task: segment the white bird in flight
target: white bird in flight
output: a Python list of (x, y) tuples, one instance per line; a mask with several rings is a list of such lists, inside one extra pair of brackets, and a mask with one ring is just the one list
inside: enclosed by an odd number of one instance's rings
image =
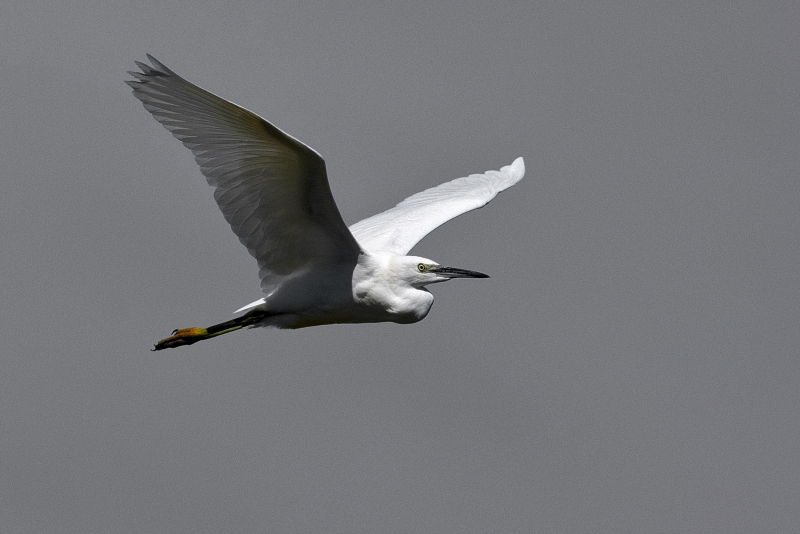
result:
[(128, 71), (136, 80), (126, 81), (147, 111), (193, 153), (203, 175), (215, 189), (214, 198), (234, 232), (258, 263), (262, 291), (267, 295), (235, 312), (243, 315), (207, 328), (186, 328), (173, 331), (173, 335), (158, 342), (153, 350), (188, 345), (247, 327), (300, 328), (325, 324), (381, 322), (412, 323), (425, 319), (435, 298), (424, 286), (457, 278), (488, 278), (485, 274), (441, 265), (427, 258), (406, 255), (429, 232), (456, 216), (484, 206), (500, 192), (517, 183), (525, 175), (522, 157), (499, 170), (459, 178), (406, 198), (395, 207), (347, 227), (340, 214), (329, 187), (324, 159), (314, 150), (252, 112), (189, 83), (148, 54), (152, 66), (136, 61), (141, 72)]

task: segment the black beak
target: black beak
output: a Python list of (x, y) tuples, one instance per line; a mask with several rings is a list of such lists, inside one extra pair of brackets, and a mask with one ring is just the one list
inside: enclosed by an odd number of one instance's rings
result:
[(429, 269), (431, 272), (449, 277), (450, 278), (489, 278), (489, 276), (483, 273), (450, 267), (437, 266)]

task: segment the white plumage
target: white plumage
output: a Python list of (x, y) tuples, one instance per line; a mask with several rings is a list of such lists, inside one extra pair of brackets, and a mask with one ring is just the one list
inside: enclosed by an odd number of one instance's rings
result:
[(392, 321), (406, 324), (426, 317), (434, 298), (423, 286), (457, 277), (487, 277), (480, 273), (445, 267), (425, 258), (406, 255), (418, 241), (441, 224), (459, 215), (482, 206), (524, 177), (524, 164), (521, 157), (502, 169), (460, 178), (413, 195), (391, 209), (346, 227), (331, 194), (323, 158), (314, 150), (249, 111), (193, 85), (148, 55), (152, 65), (136, 62), (142, 72), (129, 72), (136, 80), (127, 82), (147, 110), (193, 153), (203, 175), (215, 189), (214, 198), (239, 239), (258, 262), (262, 289), (267, 296), (241, 309), (247, 314), (212, 327), (182, 329), (157, 344), (155, 350), (189, 344), (248, 326), (272, 326), (292, 328), (334, 323)]

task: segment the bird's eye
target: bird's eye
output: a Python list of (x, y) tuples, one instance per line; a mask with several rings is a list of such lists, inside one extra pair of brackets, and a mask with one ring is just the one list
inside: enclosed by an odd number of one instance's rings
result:
[(420, 272), (424, 272), (428, 269), (427, 268), (424, 263), (419, 263), (417, 267)]

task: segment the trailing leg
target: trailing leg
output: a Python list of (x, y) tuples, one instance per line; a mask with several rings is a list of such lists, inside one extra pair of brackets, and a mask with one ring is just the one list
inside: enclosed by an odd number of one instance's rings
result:
[(155, 351), (192, 344), (207, 339), (232, 332), (243, 328), (255, 325), (270, 314), (260, 310), (254, 310), (244, 315), (206, 328), (194, 327), (174, 330), (171, 336), (161, 340), (150, 350)]

